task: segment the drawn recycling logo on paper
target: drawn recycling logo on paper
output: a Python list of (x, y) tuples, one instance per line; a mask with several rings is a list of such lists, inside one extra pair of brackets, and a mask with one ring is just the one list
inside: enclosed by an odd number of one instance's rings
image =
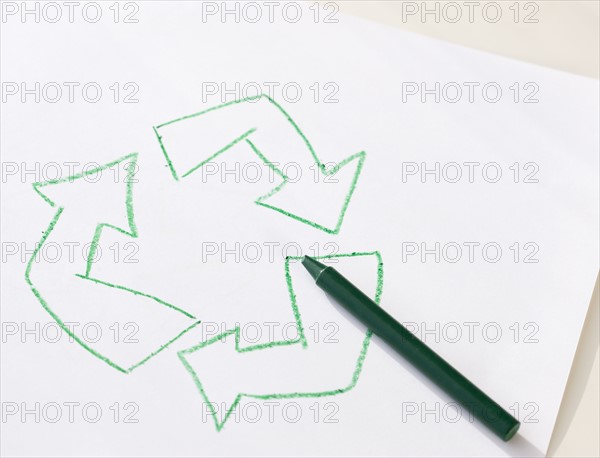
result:
[[(146, 292), (97, 278), (93, 271), (96, 250), (105, 231), (111, 230), (128, 237), (137, 238), (139, 234), (135, 216), (133, 192), (138, 161), (136, 152), (89, 171), (61, 179), (35, 183), (32, 188), (56, 211), (26, 265), (25, 280), (39, 302), (66, 334), (92, 355), (118, 371), (127, 374), (144, 364), (186, 335), (190, 336), (200, 323), (215, 318), (198, 316)], [(250, 152), (281, 181), (267, 193), (254, 198), (255, 204), (328, 234), (338, 235), (355, 189), (366, 157), (365, 151), (353, 154), (336, 164), (328, 165), (320, 160), (308, 139), (286, 111), (265, 94), (224, 104), (153, 127), (173, 180), (180, 182), (192, 178), (235, 146), (245, 144)], [(301, 258), (287, 256), (282, 267), (282, 281), (286, 286), (298, 337), (248, 346), (241, 345), (239, 326), (187, 348), (179, 349), (177, 355), (209, 409), (217, 431), (221, 430), (242, 398), (274, 399), (332, 396), (350, 391), (358, 381), (371, 337), (369, 331), (355, 343), (357, 352), (353, 365), (340, 381), (337, 376), (331, 386), (322, 386), (322, 377), (309, 370), (313, 356), (329, 349), (307, 340), (305, 324), (313, 314), (309, 304), (302, 304), (293, 285), (290, 263)], [(126, 221), (119, 225), (102, 220), (102, 209), (94, 208), (94, 221), (89, 233), (76, 235), (90, 246), (86, 261), (79, 271), (65, 273), (72, 265), (35, 262), (39, 253), (47, 244), (73, 240), (72, 223), (80, 218), (81, 209), (71, 203), (60, 203), (52, 195), (57, 186), (71, 186), (78, 196), (86, 190), (78, 185), (84, 178), (112, 168), (126, 165), (125, 195), (117, 203), (107, 199), (102, 205), (125, 207)], [(305, 155), (298, 159), (303, 165), (312, 164), (324, 179), (343, 169), (353, 172), (341, 202), (321, 204), (329, 210), (335, 205), (335, 219), (328, 223), (293, 207), (293, 199), (286, 199), (286, 193), (293, 194), (290, 177), (280, 166), (289, 154)], [(135, 353), (125, 355), (123, 345), (94, 345), (67, 324), (73, 322), (110, 320), (114, 314), (130, 316), (132, 321), (141, 316), (151, 317), (153, 325), (147, 332), (148, 338), (137, 345)], [(383, 284), (383, 264), (380, 254), (375, 251), (320, 256), (316, 258), (372, 259), (376, 281), (374, 300), (379, 302)], [(272, 352), (285, 352), (290, 371), (302, 374), (292, 383), (277, 376), (286, 368), (271, 368)], [(237, 377), (224, 378), (218, 369), (204, 361), (212, 354), (220, 356), (219, 361), (234, 367)], [(257, 368), (265, 371), (274, 370), (273, 376), (257, 385), (247, 381)], [(198, 157), (198, 143), (207, 148), (213, 148), (209, 154)], [(217, 413), (220, 402), (228, 407)], [(325, 199), (329, 194), (318, 189)]]

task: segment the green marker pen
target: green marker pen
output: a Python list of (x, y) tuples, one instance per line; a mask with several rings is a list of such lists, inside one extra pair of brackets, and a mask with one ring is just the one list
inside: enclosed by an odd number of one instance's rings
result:
[(516, 433), (520, 425), (519, 421), (505, 410), (413, 334), (333, 268), (325, 265), (305, 255), (302, 262), (304, 266), (315, 280), (317, 285), (332, 297), (341, 305), (370, 329), (373, 333), (379, 337), (455, 400), (461, 404), (488, 428), (504, 441), (510, 440)]

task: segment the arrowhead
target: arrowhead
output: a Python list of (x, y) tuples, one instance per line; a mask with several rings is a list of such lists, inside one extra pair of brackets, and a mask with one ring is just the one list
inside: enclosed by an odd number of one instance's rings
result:
[[(217, 431), (221, 430), (229, 417), (236, 408), (242, 396), (237, 390), (236, 385), (237, 375), (236, 370), (235, 357), (238, 353), (239, 327), (219, 335), (211, 339), (193, 347), (179, 351), (178, 356), (182, 363), (193, 378), (195, 384), (203, 399), (203, 420), (211, 416)], [(214, 364), (218, 360), (220, 364)]]
[[(352, 325), (345, 325), (336, 336), (335, 345), (331, 345), (324, 339), (307, 344), (305, 336), (292, 340), (274, 340), (269, 343), (240, 347), (241, 333), (239, 326), (195, 346), (178, 352), (178, 356), (194, 382), (203, 399), (203, 422), (213, 420), (217, 431), (222, 430), (228, 419), (241, 420), (244, 408), (235, 409), (243, 398), (251, 398), (259, 400), (299, 398), (313, 398), (340, 395), (354, 388), (358, 382), (372, 334)], [(289, 280), (289, 296), (299, 330), (303, 324), (319, 323), (314, 318), (334, 324), (339, 317), (339, 307), (322, 308), (322, 301), (327, 301), (322, 293), (313, 287), (298, 291), (292, 285), (288, 259), (286, 261), (286, 276)], [(318, 258), (350, 258), (363, 261), (343, 264), (353, 269), (343, 269), (364, 277), (364, 273), (375, 267), (376, 276), (372, 277), (371, 287), (374, 291), (374, 300), (378, 304), (383, 286), (383, 265), (380, 252), (352, 252)], [(304, 258), (308, 263), (312, 262), (317, 271), (323, 265), (311, 258)], [(357, 352), (339, 351), (346, 346), (355, 348)], [(302, 302), (302, 320), (297, 301), (298, 297)], [(304, 274), (306, 286), (314, 283)]]
[[(366, 156), (364, 151), (350, 156), (333, 167), (328, 167), (318, 159), (312, 146), (300, 128), (277, 102), (265, 94), (230, 102), (164, 123), (153, 128), (174, 180), (186, 178), (237, 145), (246, 143), (264, 164), (282, 178), (282, 182), (268, 193), (258, 198), (255, 203), (330, 234), (335, 234), (339, 232)], [(318, 169), (303, 167), (300, 181), (289, 179), (274, 164), (289, 163), (293, 160), (308, 165), (317, 162)], [(252, 143), (257, 135), (262, 142), (261, 151)], [(208, 151), (201, 156), (202, 161), (198, 162), (199, 150)], [(168, 139), (161, 131), (168, 126)], [(176, 154), (177, 169), (172, 159)], [(278, 192), (285, 188), (285, 193)]]
[(367, 154), (363, 151), (350, 156), (332, 167), (328, 168), (320, 162), (317, 173), (307, 168), (303, 169), (301, 179), (296, 182), (291, 182), (285, 176), (282, 183), (265, 195), (258, 198), (254, 203), (273, 210), (330, 234), (339, 234), (346, 212), (355, 189)]
[[(71, 275), (65, 269), (65, 265), (52, 262), (42, 263), (45, 269), (36, 268), (35, 281), (30, 274), (36, 256), (34, 252), (27, 265), (25, 279), (40, 303), (66, 334), (93, 355), (123, 373), (129, 373), (165, 349), (199, 323), (193, 315), (152, 295), (124, 286), (90, 276), (96, 250), (104, 225), (132, 237), (138, 237), (134, 219), (132, 193), (137, 157), (134, 153), (80, 174), (57, 180), (35, 183), (34, 189), (50, 206), (59, 208), (38, 246), (43, 245), (52, 232), (65, 207), (69, 207), (71, 216), (64, 225), (68, 229), (53, 235), (53, 240), (72, 240), (71, 236), (81, 231), (80, 222), (93, 223), (96, 227), (87, 257), (84, 274)], [(92, 342), (86, 340), (85, 335), (73, 327), (69, 327), (68, 323), (93, 323), (100, 329), (113, 329), (117, 316), (123, 323), (135, 325), (134, 331), (135, 337), (123, 339), (99, 338)], [(120, 227), (109, 223), (120, 222)]]
[[(63, 207), (75, 208), (80, 217), (90, 219), (96, 223), (109, 226), (131, 236), (137, 236), (137, 231), (135, 226), (132, 199), (132, 190), (138, 154), (132, 153), (109, 163), (81, 173), (60, 179), (33, 183), (34, 190), (49, 204), (53, 207)], [(125, 204), (125, 213), (123, 213), (123, 204)]]

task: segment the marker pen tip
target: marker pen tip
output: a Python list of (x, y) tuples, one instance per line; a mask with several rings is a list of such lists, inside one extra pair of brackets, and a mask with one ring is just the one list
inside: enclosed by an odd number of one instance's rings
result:
[(327, 268), (327, 266), (323, 264), (308, 256), (304, 256), (302, 260), (303, 265), (313, 278), (316, 281), (321, 272)]

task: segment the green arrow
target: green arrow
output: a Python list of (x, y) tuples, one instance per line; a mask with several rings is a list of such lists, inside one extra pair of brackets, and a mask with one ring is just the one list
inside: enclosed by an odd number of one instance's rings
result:
[[(33, 188), (56, 212), (27, 263), (25, 273), (25, 280), (40, 303), (66, 334), (90, 353), (119, 371), (127, 373), (146, 362), (199, 323), (191, 314), (152, 295), (92, 277), (91, 272), (96, 252), (104, 229), (111, 229), (132, 238), (138, 238), (138, 230), (135, 223), (132, 194), (137, 152), (120, 158), (100, 167), (62, 179), (35, 183)], [(66, 323), (79, 321), (77, 312), (93, 312), (101, 316), (106, 309), (122, 303), (126, 305), (135, 301), (155, 314), (164, 315), (165, 321), (160, 326), (174, 327), (170, 321), (182, 321), (185, 325), (177, 324), (177, 330), (172, 332), (172, 338), (160, 345), (142, 343), (146, 348), (144, 356), (126, 365), (117, 361), (121, 356), (109, 356), (97, 349)], [(73, 242), (73, 233), (69, 231), (69, 224), (80, 224), (83, 213), (94, 228), (89, 252), (82, 273), (69, 273), (68, 269), (74, 269), (72, 264), (46, 262), (38, 256), (45, 244), (66, 241)], [(116, 204), (124, 207), (125, 224), (117, 225), (106, 222), (94, 213), (98, 206), (115, 205), (113, 202), (102, 202), (107, 199), (82, 178), (100, 174), (100, 180), (105, 180), (115, 175), (102, 172), (122, 164), (128, 164), (124, 191)], [(55, 202), (56, 198), (51, 197), (57, 186), (68, 187), (67, 196), (77, 195), (74, 203), (68, 208)], [(70, 297), (85, 297), (86, 303), (78, 303)], [(87, 243), (90, 232), (77, 235)], [(56, 292), (55, 284), (61, 285)]]
[[(344, 374), (327, 373), (329, 366), (321, 364), (318, 368), (314, 367), (314, 353), (326, 350), (334, 350), (331, 356), (337, 359), (341, 353), (339, 348), (324, 348), (323, 345), (331, 347), (331, 344), (308, 343), (304, 325), (307, 321), (307, 316), (301, 316), (292, 282), (289, 262), (301, 258), (288, 258), (285, 263), (285, 274), (290, 300), (298, 331), (298, 338), (293, 340), (285, 340), (247, 347), (240, 347), (240, 331), (239, 327), (221, 334), (212, 339), (178, 352), (180, 360), (191, 376), (206, 406), (211, 414), (217, 431), (221, 430), (243, 397), (266, 400), (270, 399), (311, 398), (340, 395), (356, 387), (370, 342), (371, 332), (363, 336), (353, 368)], [(379, 252), (354, 252), (354, 253), (319, 257), (319, 259), (367, 256), (373, 256), (377, 262), (377, 283), (374, 299), (379, 304), (383, 286), (383, 264)], [(273, 365), (274, 352), (284, 353), (284, 358), (278, 358), (284, 364)], [(295, 374), (294, 379), (291, 383), (287, 377), (282, 381), (282, 374), (291, 374)], [(219, 418), (218, 408), (223, 405), (227, 406), (223, 416)], [(252, 382), (258, 373), (261, 377), (257, 383)], [(214, 361), (222, 362), (215, 368)], [(313, 388), (308, 390), (302, 388), (308, 385)], [(303, 308), (303, 315), (307, 308), (306, 304)], [(228, 371), (223, 370), (225, 366), (229, 366)]]
[[(267, 193), (254, 200), (256, 204), (275, 211), (330, 234), (338, 234), (342, 224), (366, 157), (366, 153), (362, 151), (348, 157), (330, 168), (318, 158), (313, 147), (299, 127), (287, 112), (276, 101), (264, 94), (230, 102), (217, 106), (158, 125), (154, 130), (174, 180), (187, 177), (235, 146), (244, 142), (260, 161), (281, 179), (280, 183)], [(271, 198), (282, 190), (290, 183), (290, 179), (278, 165), (294, 159), (314, 162), (323, 178), (330, 177), (336, 174), (343, 168), (352, 164), (355, 168), (349, 186), (337, 215), (336, 223), (331, 227), (309, 219), (279, 206), (268, 203)], [(196, 160), (192, 157), (209, 136), (215, 137), (214, 128), (225, 123), (232, 123), (230, 138), (222, 138), (222, 146), (194, 165), (185, 167), (183, 171), (177, 171), (173, 160), (174, 156), (178, 156), (178, 161), (184, 163)], [(196, 121), (202, 124), (207, 135), (198, 134), (198, 141), (188, 147), (193, 149), (193, 154), (173, 147), (167, 147), (169, 131), (181, 128), (181, 123)], [(289, 144), (299, 141), (306, 154), (303, 158), (286, 157), (286, 148), (283, 144), (277, 151), (261, 152), (254, 139), (255, 134), (267, 129), (270, 135), (276, 136)], [(273, 114), (274, 109), (278, 119), (283, 120), (284, 126), (275, 126), (275, 122), (267, 123), (260, 119), (263, 113), (265, 118)], [(217, 118), (224, 113), (232, 116), (226, 119)], [(324, 188), (321, 194), (325, 199), (329, 195)], [(252, 127), (257, 123), (262, 123), (260, 127)], [(169, 135), (175, 136), (176, 132)]]

